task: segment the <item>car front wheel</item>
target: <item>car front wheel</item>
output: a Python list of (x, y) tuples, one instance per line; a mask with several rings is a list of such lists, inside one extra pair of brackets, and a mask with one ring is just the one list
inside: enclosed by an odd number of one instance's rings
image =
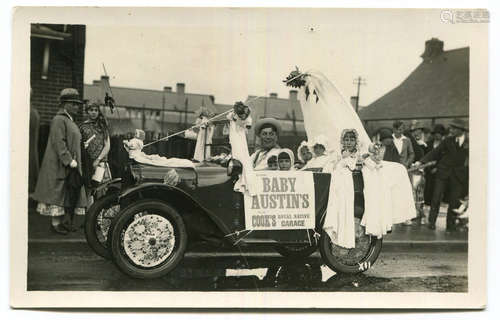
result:
[(156, 278), (166, 275), (175, 268), (182, 259), (187, 245), (187, 232), (182, 218), (174, 208), (165, 203), (154, 200), (143, 200), (127, 207), (113, 220), (111, 240), (111, 249), (114, 261), (120, 270), (131, 277), (146, 279)]

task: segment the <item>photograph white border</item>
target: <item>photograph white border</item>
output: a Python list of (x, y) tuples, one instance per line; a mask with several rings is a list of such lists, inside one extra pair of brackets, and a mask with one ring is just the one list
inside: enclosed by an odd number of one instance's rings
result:
[[(486, 26), (470, 49), (470, 108), (474, 111), (470, 113), (470, 173), (470, 189), (471, 211), (481, 213), (471, 216), (469, 236), (468, 293), (434, 293), (430, 292), (416, 293), (412, 292), (398, 293), (304, 292), (190, 292), (165, 291), (159, 292), (44, 291), (27, 291), (27, 225), (28, 145), (30, 60), (29, 55), (30, 23), (44, 23), (102, 25), (162, 25), (161, 10), (155, 8), (16, 8), (13, 16), (12, 51), (11, 128), (15, 128), (15, 134), (11, 134), (11, 175), (10, 238), (11, 252), (10, 267), (11, 291), (10, 304), (15, 308), (80, 307), (92, 308), (105, 307), (216, 308), (409, 308), (483, 308), (486, 303), (486, 258), (487, 194), (485, 190), (488, 178), (488, 31)], [(204, 10), (192, 8), (188, 10)]]

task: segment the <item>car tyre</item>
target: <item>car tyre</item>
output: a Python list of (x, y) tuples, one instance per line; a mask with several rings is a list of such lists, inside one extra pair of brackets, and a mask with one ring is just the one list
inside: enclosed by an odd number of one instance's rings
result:
[(111, 228), (110, 246), (114, 262), (122, 272), (134, 278), (149, 279), (161, 277), (167, 274), (175, 268), (183, 258), (187, 246), (188, 236), (183, 219), (173, 207), (161, 201), (146, 199), (130, 205), (126, 208), (114, 219)]
[(114, 191), (100, 198), (90, 206), (85, 217), (85, 235), (88, 244), (95, 253), (106, 259), (111, 259), (111, 254), (107, 242), (108, 235), (112, 221), (119, 211), (119, 199), (118, 201), (119, 192)]
[(360, 273), (366, 271), (373, 266), (381, 251), (382, 247), (382, 239), (377, 239), (376, 237), (365, 235), (365, 241), (369, 241), (363, 251), (357, 252), (353, 257), (348, 259), (335, 253), (343, 250), (349, 254), (355, 250), (361, 250), (357, 247), (351, 250), (342, 248), (331, 243), (330, 236), (324, 231), (322, 231), (319, 243), (320, 252), (323, 260), (328, 266), (330, 268), (337, 273), (352, 274)]

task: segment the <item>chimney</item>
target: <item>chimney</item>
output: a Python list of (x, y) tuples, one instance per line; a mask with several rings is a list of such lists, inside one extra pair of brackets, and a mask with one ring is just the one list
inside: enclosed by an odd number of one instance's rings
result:
[(356, 108), (357, 98), (358, 100), (357, 96), (351, 96), (350, 98), (350, 102), (353, 108), (355, 109)]
[(296, 90), (290, 90), (289, 93), (289, 100), (292, 100), (293, 101), (297, 100), (298, 91)]
[(270, 93), (270, 98), (274, 98), (274, 99), (278, 98), (278, 94), (276, 93)]
[(180, 94), (185, 94), (185, 84), (183, 83), (177, 83), (177, 93)]
[(443, 53), (444, 42), (436, 38), (430, 38), (432, 39), (426, 41), (425, 44), (425, 50), (423, 54), (420, 56), (422, 57), (424, 61), (429, 61)]
[(172, 92), (172, 87), (168, 86), (164, 86), (163, 89), (164, 92)]

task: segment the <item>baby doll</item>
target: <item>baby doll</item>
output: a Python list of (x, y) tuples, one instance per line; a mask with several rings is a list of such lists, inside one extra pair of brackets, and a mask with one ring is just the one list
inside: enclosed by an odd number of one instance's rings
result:
[(281, 171), (285, 171), (292, 170), (293, 166), (294, 158), (293, 152), (289, 149), (284, 148), (286, 149), (281, 149), (280, 153), (278, 155), (278, 162), (279, 170)]
[(130, 158), (134, 158), (142, 154), (142, 150), (144, 143), (145, 138), (145, 134), (144, 130), (136, 129), (135, 134), (133, 138), (129, 140), (123, 140), (123, 143), (125, 148), (128, 152)]

